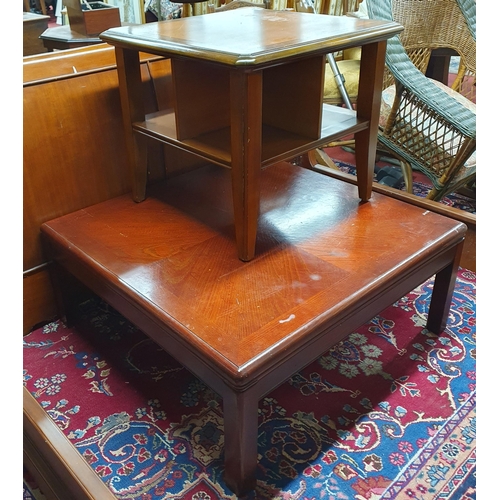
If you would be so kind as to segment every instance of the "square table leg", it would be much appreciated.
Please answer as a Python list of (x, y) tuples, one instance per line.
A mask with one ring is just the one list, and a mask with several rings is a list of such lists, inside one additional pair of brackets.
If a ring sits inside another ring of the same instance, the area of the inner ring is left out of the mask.
[(371, 120), (369, 128), (355, 134), (355, 144), (356, 170), (359, 196), (362, 201), (368, 201), (371, 197), (376, 151), (382, 87), (385, 64), (386, 40), (362, 46), (362, 54), (360, 64), (359, 87), (356, 108), (358, 118)]
[(232, 392), (223, 398), (224, 424), (225, 481), (229, 488), (239, 496), (242, 496), (255, 488), (256, 478), (256, 470), (258, 458), (258, 444), (257, 440), (258, 432), (258, 399), (250, 390), (242, 392)]
[(125, 139), (128, 152), (130, 178), (132, 187), (132, 196), (135, 202), (142, 202), (146, 197), (147, 173), (147, 142), (145, 136), (133, 132), (131, 124), (145, 120), (145, 113), (139, 53), (133, 50), (126, 50), (119, 47), (115, 47), (118, 74), (120, 82), (120, 97), (123, 116)]
[(243, 261), (249, 261), (254, 257), (257, 231), (257, 221), (259, 213), (260, 193), (260, 175), (262, 155), (262, 71), (252, 72), (232, 71), (230, 78), (231, 160), (231, 175), (236, 238), (238, 253), (238, 257)]
[(446, 326), (450, 309), (454, 289), (461, 255), (464, 244), (463, 242), (456, 247), (455, 259), (435, 275), (434, 286), (429, 309), (426, 327), (432, 332), (438, 334), (444, 330)]

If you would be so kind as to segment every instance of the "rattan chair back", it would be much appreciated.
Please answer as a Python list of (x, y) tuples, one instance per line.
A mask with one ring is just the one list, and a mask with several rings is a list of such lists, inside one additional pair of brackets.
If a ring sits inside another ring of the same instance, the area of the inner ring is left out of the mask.
[[(455, 0), (392, 0), (392, 11), (393, 19), (406, 27), (400, 35), (400, 40), (411, 60), (420, 71), (425, 74), (429, 63), (432, 51), (440, 49), (452, 49), (460, 58), (460, 64), (457, 77), (453, 83), (452, 88), (474, 101), (475, 100), (476, 54), (475, 25), (475, 0), (469, 0), (459, 3)], [(473, 25), (472, 30), (467, 21), (472, 21)]]

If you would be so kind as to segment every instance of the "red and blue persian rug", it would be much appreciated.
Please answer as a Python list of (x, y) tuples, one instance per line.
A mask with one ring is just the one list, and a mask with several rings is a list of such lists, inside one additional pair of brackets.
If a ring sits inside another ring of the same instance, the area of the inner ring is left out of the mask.
[[(475, 273), (460, 269), (447, 328), (438, 336), (425, 329), (425, 322), (434, 280), (430, 279), (391, 306), (261, 400), (259, 414), (257, 489), (247, 498), (263, 500), (302, 500), (475, 499), (476, 364), (475, 329)], [(174, 360), (147, 337), (102, 301), (93, 299), (81, 304), (81, 320), (72, 329), (57, 320), (24, 336), (24, 384), (118, 499), (227, 500), (237, 498), (224, 486), (224, 422), (221, 398)]]

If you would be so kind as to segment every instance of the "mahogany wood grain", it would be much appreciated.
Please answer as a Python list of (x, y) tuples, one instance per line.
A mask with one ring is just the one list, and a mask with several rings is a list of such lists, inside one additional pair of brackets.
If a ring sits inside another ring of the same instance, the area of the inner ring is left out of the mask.
[[(46, 262), (41, 248), (40, 225), (45, 221), (130, 191), (131, 186), (126, 167), (127, 162), (114, 47), (102, 45), (27, 57), (23, 58), (23, 169), (23, 208), (24, 230), (23, 269), (24, 320), (23, 333), (28, 333), (35, 324), (53, 319), (55, 306), (52, 299), (53, 293), (46, 279), (34, 276)], [(172, 87), (170, 61), (150, 54), (140, 53), (143, 84), (144, 104), (148, 113), (160, 109), (172, 102)], [(148, 141), (148, 181), (152, 182), (163, 179), (187, 168), (195, 168), (201, 162), (193, 156), (168, 146)]]
[[(410, 204), (456, 220), (462, 222), (467, 225), (467, 230), (460, 262), (460, 267), (476, 272), (476, 214), (470, 213), (466, 211), (453, 207), (397, 189), (374, 182), (373, 187), (374, 191)], [(353, 184), (357, 184), (357, 176), (338, 170), (326, 167), (320, 164), (316, 164), (314, 157), (310, 156), (308, 158), (302, 157), (300, 163), (303, 168), (309, 168), (334, 178)]]
[[(261, 194), (255, 259), (244, 264), (233, 251), (234, 226), (231, 172), (212, 164), (150, 187), (150, 196), (138, 205), (127, 194), (86, 208), (45, 223), (42, 228), (54, 267), (62, 275), (74, 276), (109, 303), (222, 396), (227, 428), (225, 477), (228, 485), (240, 496), (253, 487), (257, 455), (256, 440), (258, 400), (274, 388), (429, 277), (436, 274), (436, 283), (427, 326), (437, 333), (445, 324), (466, 228), (464, 224), (374, 192), (370, 202), (359, 202), (357, 186), (282, 161), (261, 171)], [(62, 298), (72, 291), (61, 282)]]

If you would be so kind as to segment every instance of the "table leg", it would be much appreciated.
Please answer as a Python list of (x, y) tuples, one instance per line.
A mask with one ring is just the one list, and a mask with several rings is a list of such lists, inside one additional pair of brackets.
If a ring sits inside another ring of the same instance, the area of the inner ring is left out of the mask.
[(242, 261), (248, 261), (254, 258), (260, 198), (260, 179), (262, 139), (262, 72), (250, 72), (232, 71), (230, 80), (231, 162), (232, 187), (235, 227), (238, 256)]
[(463, 242), (456, 246), (456, 251), (454, 259), (450, 264), (436, 274), (426, 327), (434, 333), (438, 334), (443, 331), (446, 326), (457, 275), (461, 255), (464, 243)]
[(363, 201), (368, 201), (371, 197), (377, 141), (378, 126), (383, 78), (385, 63), (386, 41), (369, 44), (362, 47), (358, 95), (356, 106), (358, 118), (371, 120), (369, 128), (355, 134), (356, 175), (357, 173), (359, 198)]
[(225, 482), (236, 495), (242, 496), (255, 488), (255, 475), (258, 457), (257, 449), (258, 425), (258, 399), (249, 392), (233, 393), (223, 399), (224, 425)]
[(145, 120), (145, 113), (139, 53), (134, 50), (127, 50), (115, 47), (118, 74), (120, 82), (120, 96), (124, 125), (126, 146), (128, 150), (129, 166), (132, 188), (133, 199), (138, 202), (143, 201), (146, 196), (147, 172), (147, 142), (145, 137), (133, 132), (132, 126), (133, 122), (141, 122)]

